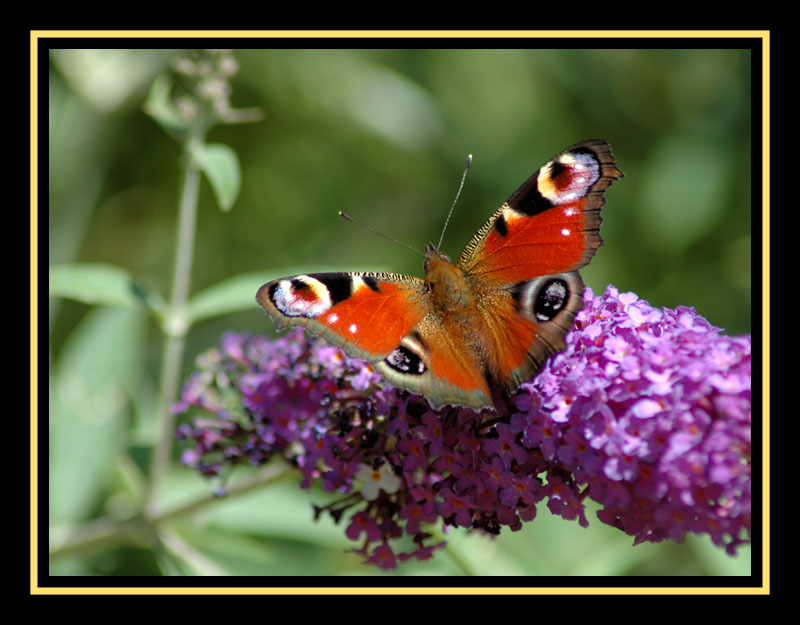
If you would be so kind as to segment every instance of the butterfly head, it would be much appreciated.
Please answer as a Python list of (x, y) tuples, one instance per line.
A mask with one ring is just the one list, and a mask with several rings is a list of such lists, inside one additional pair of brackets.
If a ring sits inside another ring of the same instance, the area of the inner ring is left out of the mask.
[(452, 264), (452, 262), (449, 256), (441, 252), (438, 247), (431, 242), (430, 242), (425, 245), (425, 254), (426, 258), (425, 263), (425, 270), (427, 271), (429, 265), (433, 259), (437, 259)]
[(427, 243), (425, 247), (425, 255), (424, 268), (426, 276), (425, 280), (427, 284), (432, 281), (432, 277), (437, 275), (442, 272), (449, 272), (456, 269), (449, 256), (443, 253), (432, 243)]

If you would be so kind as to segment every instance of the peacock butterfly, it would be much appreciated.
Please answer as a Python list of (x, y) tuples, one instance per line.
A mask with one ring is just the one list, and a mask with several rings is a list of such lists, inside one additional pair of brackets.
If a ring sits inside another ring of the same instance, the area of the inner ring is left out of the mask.
[(271, 281), (260, 288), (255, 298), (273, 320), (278, 331), (297, 324), (341, 347), (349, 355), (369, 361), (391, 384), (425, 396), (434, 408), (450, 405), (493, 410), (492, 388), (510, 393), (540, 370), (547, 356), (564, 348), (564, 338), (582, 304), (583, 282), (577, 270), (588, 263), (602, 243), (599, 231), (605, 189), (622, 175), (607, 142), (591, 139), (570, 147), (539, 169), (496, 211), (470, 241), (455, 264), (432, 243), (426, 244), (425, 280), (395, 273), (357, 272), (298, 275)]

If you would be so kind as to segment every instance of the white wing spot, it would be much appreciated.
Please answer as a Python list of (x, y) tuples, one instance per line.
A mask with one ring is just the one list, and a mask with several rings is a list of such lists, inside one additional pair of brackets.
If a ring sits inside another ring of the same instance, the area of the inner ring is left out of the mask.
[(564, 228), (561, 230), (561, 234), (566, 237), (567, 235), (568, 237), (571, 233), (571, 230), (568, 228)]
[(351, 334), (356, 334), (358, 330), (357, 325), (355, 324), (351, 324), (348, 328)]

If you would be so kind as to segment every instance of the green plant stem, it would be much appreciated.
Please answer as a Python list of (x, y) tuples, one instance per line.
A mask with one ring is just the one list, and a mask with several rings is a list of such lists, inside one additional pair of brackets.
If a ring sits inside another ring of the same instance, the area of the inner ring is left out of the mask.
[(168, 468), (174, 435), (174, 419), (170, 407), (177, 394), (185, 344), (185, 337), (190, 325), (186, 309), (190, 283), (194, 246), (200, 176), (200, 172), (191, 156), (194, 146), (201, 141), (201, 137), (190, 137), (186, 142), (184, 154), (184, 178), (180, 201), (178, 226), (176, 240), (176, 255), (171, 300), (163, 325), (166, 335), (160, 377), (160, 396), (157, 417), (160, 421), (159, 435), (151, 460), (148, 486), (145, 496), (144, 513), (148, 518), (158, 515), (158, 493)]
[(128, 542), (160, 532), (162, 526), (169, 521), (184, 517), (216, 503), (272, 484), (282, 479), (295, 475), (292, 468), (282, 463), (271, 463), (262, 469), (227, 488), (223, 498), (210, 493), (157, 515), (148, 517), (138, 516), (122, 520), (102, 519), (95, 520), (80, 527), (60, 544), (53, 545), (49, 554), (51, 560), (68, 555), (106, 548), (124, 542)]

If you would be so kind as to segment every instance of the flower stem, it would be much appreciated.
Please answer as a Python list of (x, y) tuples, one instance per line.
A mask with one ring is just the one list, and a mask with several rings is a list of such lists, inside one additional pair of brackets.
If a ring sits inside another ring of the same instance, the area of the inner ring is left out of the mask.
[(105, 518), (95, 520), (83, 526), (77, 531), (60, 541), (56, 540), (51, 541), (51, 549), (49, 555), (51, 559), (73, 554), (106, 549), (123, 542), (135, 541), (136, 537), (148, 536), (154, 532), (160, 532), (162, 526), (172, 520), (185, 517), (216, 503), (271, 485), (282, 479), (293, 477), (293, 469), (284, 464), (280, 463), (269, 465), (247, 476), (228, 488), (224, 498), (211, 493), (206, 494), (167, 511), (148, 517), (135, 516), (128, 519), (116, 520)]
[(145, 498), (144, 512), (147, 517), (155, 517), (158, 513), (157, 500), (161, 484), (168, 469), (174, 431), (174, 418), (169, 407), (175, 400), (178, 389), (185, 344), (185, 337), (190, 325), (186, 307), (190, 284), (196, 225), (200, 172), (191, 156), (194, 146), (202, 141), (202, 136), (190, 135), (185, 144), (183, 160), (184, 177), (180, 200), (178, 227), (176, 237), (176, 256), (170, 305), (164, 320), (163, 329), (166, 335), (160, 377), (160, 395), (157, 416), (160, 422), (158, 429), (159, 435), (151, 460), (148, 486)]

